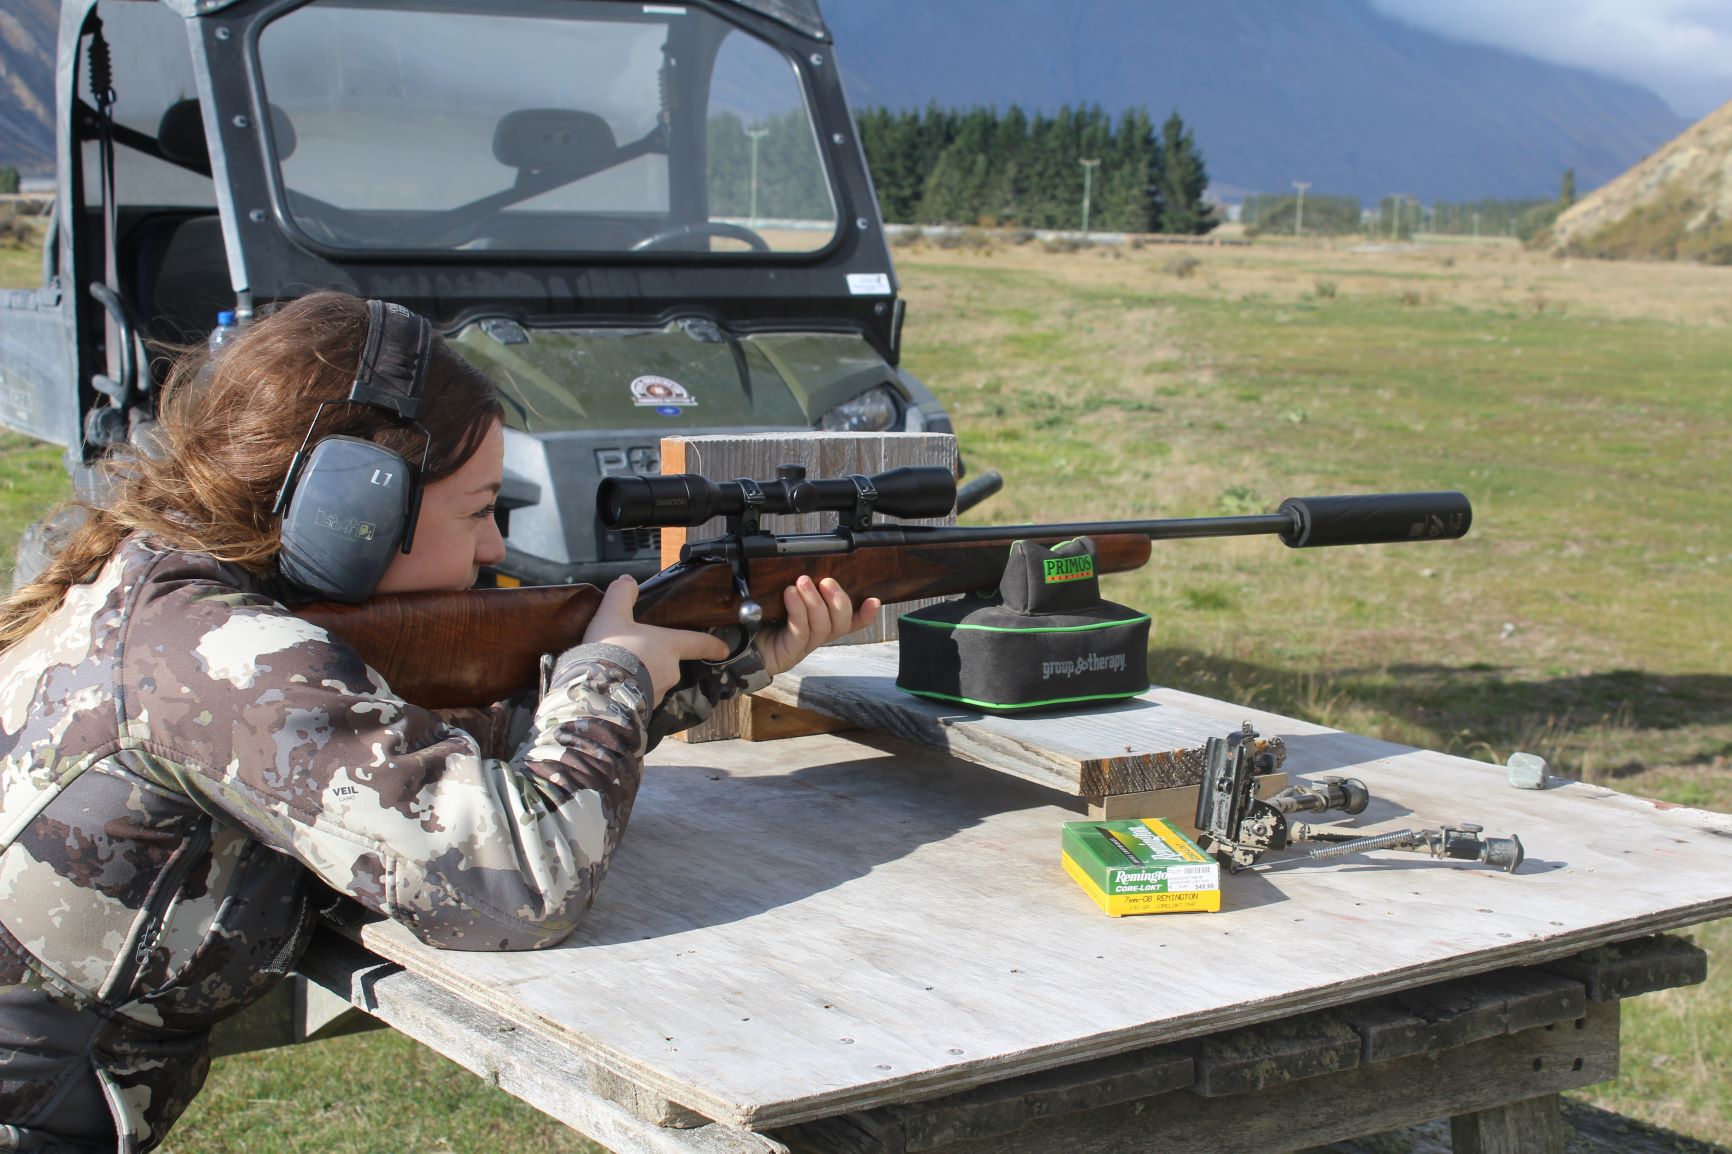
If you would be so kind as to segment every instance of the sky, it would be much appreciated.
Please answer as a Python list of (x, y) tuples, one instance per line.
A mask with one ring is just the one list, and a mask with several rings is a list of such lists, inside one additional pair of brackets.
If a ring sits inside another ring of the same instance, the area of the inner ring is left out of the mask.
[(1679, 114), (1694, 121), (1732, 99), (1732, 0), (1371, 0), (1378, 10), (1423, 28), (1460, 40), (1500, 47), (1556, 63), (1582, 67), (1647, 87), (1662, 97)]

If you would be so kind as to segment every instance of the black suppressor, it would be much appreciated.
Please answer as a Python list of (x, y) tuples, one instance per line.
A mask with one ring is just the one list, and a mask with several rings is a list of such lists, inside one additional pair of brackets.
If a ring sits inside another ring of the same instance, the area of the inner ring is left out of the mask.
[[(715, 481), (694, 473), (659, 476), (608, 477), (597, 490), (597, 516), (606, 527), (617, 529), (657, 526), (697, 526), (716, 516), (739, 516), (748, 510), (747, 485), (755, 486), (764, 499), (756, 507), (760, 514), (799, 514), (828, 511), (849, 514), (862, 504), (863, 493), (853, 478), (807, 480), (799, 467), (782, 466), (775, 481)], [(911, 467), (904, 466), (865, 478), (874, 496), (866, 502), (874, 513), (906, 518), (945, 517), (956, 504), (956, 483), (950, 470), (941, 466)]]
[(1389, 543), (1460, 538), (1468, 532), (1473, 517), (1470, 502), (1464, 494), (1454, 491), (1286, 499), (1277, 511), (1295, 519), (1295, 527), (1280, 534), (1283, 543), (1296, 548), (1343, 545)]

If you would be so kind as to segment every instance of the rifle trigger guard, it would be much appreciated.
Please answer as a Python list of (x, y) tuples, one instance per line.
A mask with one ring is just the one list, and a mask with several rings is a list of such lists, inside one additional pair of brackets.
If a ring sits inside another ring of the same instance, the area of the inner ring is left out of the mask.
[(751, 652), (763, 620), (762, 605), (751, 596), (746, 570), (746, 560), (742, 557), (735, 561), (733, 576), (735, 592), (739, 600), (737, 620), (741, 633), (741, 640), (733, 651), (725, 658), (718, 661), (703, 663), (714, 669), (721, 670), (733, 664)]

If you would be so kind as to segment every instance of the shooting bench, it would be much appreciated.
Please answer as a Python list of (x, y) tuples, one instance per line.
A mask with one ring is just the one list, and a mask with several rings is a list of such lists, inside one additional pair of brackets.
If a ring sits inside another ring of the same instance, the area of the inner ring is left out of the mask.
[[(1617, 1075), (1619, 998), (1704, 979), (1703, 952), (1668, 932), (1732, 913), (1732, 817), (1655, 804), (1584, 783), (1517, 791), (1498, 766), (1390, 744), (1159, 687), (1133, 703), (1064, 718), (1001, 720), (949, 709), (895, 692), (894, 620), (882, 620), (867, 644), (821, 649), (754, 701), (653, 752), (627, 834), (589, 919), (561, 948), (529, 954), (448, 953), (425, 948), (392, 922), (325, 932), (302, 962), (304, 977), (221, 1032), (219, 1047), (237, 1051), (353, 1029), (354, 1007), (412, 1036), (620, 1154), (743, 1154), (800, 1149), (855, 1154), (1291, 1150), (1448, 1116), (1458, 1152), (1561, 1152), (1558, 1093)], [(1287, 775), (1360, 777), (1375, 800), (1351, 825), (1372, 830), (1473, 821), (1523, 840), (1528, 859), (1516, 873), (1391, 851), (1314, 863), (1289, 850), (1224, 881), (1221, 913), (1107, 918), (1059, 867), (1060, 823), (1080, 818), (1192, 812), (1204, 741), (1249, 721), (1284, 754)], [(954, 459), (949, 436), (798, 435), (664, 441), (664, 467), (717, 477), (770, 475), (785, 460), (825, 477)]]
[[(1288, 863), (1225, 878), (1222, 913), (1106, 918), (1058, 868), (1058, 825), (1084, 815), (1084, 798), (876, 731), (662, 746), (652, 755), (630, 830), (591, 917), (566, 946), (536, 954), (464, 954), (427, 950), (390, 922), (324, 937), (302, 966), (312, 981), (616, 1151), (998, 1152), (1177, 1148), (1196, 1151), (1288, 1150), (1449, 1116), (1458, 1151), (1561, 1151), (1558, 1093), (1617, 1075), (1619, 998), (1703, 979), (1703, 952), (1667, 932), (1732, 912), (1732, 817), (1647, 802), (1584, 783), (1515, 791), (1500, 767), (1377, 741), (1162, 688), (1125, 710), (1234, 728), (1245, 719), (1284, 744), (1290, 774), (1349, 773), (1367, 782), (1375, 801), (1353, 824), (1373, 828), (1473, 819), (1523, 838), (1529, 858), (1516, 874), (1393, 852), (1313, 863), (1292, 850), (1264, 860)], [(777, 691), (812, 706), (851, 678), (880, 678), (871, 647), (825, 651)], [(966, 714), (940, 727), (985, 742)]]

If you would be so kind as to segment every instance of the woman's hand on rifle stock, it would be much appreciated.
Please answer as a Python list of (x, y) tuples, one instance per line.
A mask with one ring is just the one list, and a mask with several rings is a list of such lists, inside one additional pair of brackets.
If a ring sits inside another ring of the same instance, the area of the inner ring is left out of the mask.
[(872, 621), (882, 603), (876, 597), (867, 598), (856, 612), (849, 596), (833, 578), (826, 577), (817, 583), (803, 575), (783, 591), (788, 620), (761, 635), (757, 645), (769, 674), (785, 672), (822, 644), (863, 628)]
[(649, 675), (657, 705), (680, 680), (679, 663), (683, 660), (721, 660), (729, 655), (729, 646), (720, 638), (705, 632), (667, 628), (636, 622), (634, 615), (638, 594), (638, 583), (628, 575), (622, 575), (609, 584), (583, 638), (585, 643), (609, 643), (627, 649), (640, 659)]

